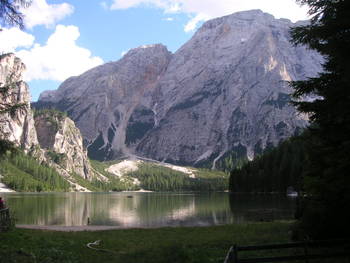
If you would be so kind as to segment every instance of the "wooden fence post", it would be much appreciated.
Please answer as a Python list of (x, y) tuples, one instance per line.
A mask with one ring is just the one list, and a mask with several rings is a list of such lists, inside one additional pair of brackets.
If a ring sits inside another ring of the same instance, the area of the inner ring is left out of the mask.
[(237, 244), (235, 244), (233, 250), (234, 256), (233, 254), (234, 259), (233, 257), (233, 263), (239, 263), (238, 258), (238, 249)]
[(231, 246), (228, 252), (224, 261), (224, 263), (232, 263), (233, 257), (233, 246)]
[(0, 210), (0, 231), (7, 230), (10, 228), (11, 224), (11, 220), (9, 210), (9, 208), (5, 208)]

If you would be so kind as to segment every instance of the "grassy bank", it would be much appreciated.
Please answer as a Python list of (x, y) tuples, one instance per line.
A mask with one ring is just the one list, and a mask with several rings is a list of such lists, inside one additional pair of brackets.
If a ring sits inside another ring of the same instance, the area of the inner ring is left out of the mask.
[[(0, 262), (102, 262), (145, 263), (170, 262), (174, 263), (197, 262), (222, 262), (230, 246), (235, 243), (243, 245), (262, 244), (289, 241), (289, 230), (291, 226), (291, 222), (242, 224), (208, 227), (172, 228), (148, 229), (136, 229), (90, 232), (62, 232), (16, 229), (12, 231), (0, 234)], [(100, 248), (112, 251), (108, 252), (95, 251), (87, 248), (86, 244), (97, 240), (102, 240)]]

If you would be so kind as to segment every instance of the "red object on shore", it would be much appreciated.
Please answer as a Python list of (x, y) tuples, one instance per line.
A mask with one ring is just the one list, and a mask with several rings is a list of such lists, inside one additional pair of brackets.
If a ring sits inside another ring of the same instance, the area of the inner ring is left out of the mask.
[(0, 196), (0, 209), (4, 209), (5, 208), (5, 204), (2, 198)]

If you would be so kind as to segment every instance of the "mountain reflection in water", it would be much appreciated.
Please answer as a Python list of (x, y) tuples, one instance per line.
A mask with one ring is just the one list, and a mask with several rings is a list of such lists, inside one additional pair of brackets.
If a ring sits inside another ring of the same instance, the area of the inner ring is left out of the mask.
[(197, 226), (216, 225), (261, 220), (261, 214), (272, 214), (274, 219), (287, 219), (293, 217), (295, 201), (284, 197), (273, 195), (255, 195), (231, 195), (227, 193), (7, 193), (2, 195), (15, 216), (17, 224), (50, 225), (77, 226), (87, 225), (89, 220), (90, 225), (103, 225), (118, 226), (122, 228), (143, 227), (182, 226)]

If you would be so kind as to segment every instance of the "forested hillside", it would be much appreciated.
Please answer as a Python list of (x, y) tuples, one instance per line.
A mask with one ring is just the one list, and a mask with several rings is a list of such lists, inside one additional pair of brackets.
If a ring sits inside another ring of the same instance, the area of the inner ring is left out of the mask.
[[(193, 177), (187, 174), (167, 167), (148, 162), (144, 162), (139, 166), (137, 171), (130, 172), (120, 177), (112, 174), (107, 171), (108, 167), (117, 162), (107, 162), (91, 161), (92, 166), (95, 171), (105, 178), (104, 180), (94, 178), (91, 180), (87, 180), (73, 173), (69, 176), (68, 180), (81, 186), (91, 191), (98, 191), (103, 192), (114, 191), (137, 190), (143, 189), (154, 191), (223, 191), (228, 189), (228, 174), (220, 171), (213, 171), (205, 169), (194, 169)], [(74, 186), (65, 179), (53, 168), (44, 163), (40, 163), (35, 159), (17, 149), (12, 153), (4, 154), (0, 163), (0, 181), (15, 191), (24, 192), (32, 192), (69, 191), (74, 190)]]
[(305, 140), (303, 136), (299, 136), (297, 137), (293, 137), (281, 143), (275, 148), (265, 151), (262, 155), (257, 157), (252, 161), (248, 162), (242, 166), (231, 171), (229, 186), (230, 184), (230, 191), (235, 192), (285, 192), (289, 186), (299, 190), (301, 177), (307, 164), (307, 159), (305, 148)]
[(32, 157), (23, 153), (24, 152), (17, 151), (17, 152), (10, 154), (2, 156), (2, 160), (0, 162), (0, 172), (2, 176), (1, 181), (5, 184), (10, 188), (16, 191), (34, 192), (49, 191), (69, 191), (71, 185), (59, 175), (55, 169), (40, 163)]
[(137, 171), (129, 173), (130, 176), (137, 178), (140, 182), (140, 186), (144, 189), (155, 191), (223, 191), (228, 189), (228, 174), (220, 171), (213, 171), (206, 169), (195, 169), (192, 176), (189, 175), (182, 172), (158, 165), (150, 163), (142, 163)]

